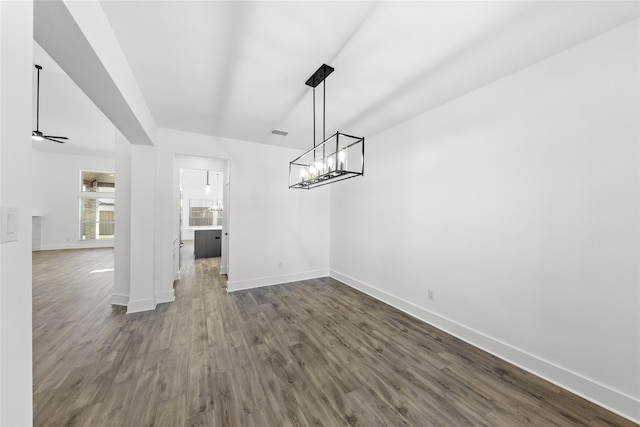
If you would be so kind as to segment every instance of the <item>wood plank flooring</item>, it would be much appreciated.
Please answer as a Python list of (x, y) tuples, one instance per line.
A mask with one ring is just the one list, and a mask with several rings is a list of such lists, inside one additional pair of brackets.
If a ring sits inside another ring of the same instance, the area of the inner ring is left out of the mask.
[(111, 306), (113, 254), (111, 249), (34, 252), (33, 262), (34, 425), (125, 426), (421, 426), (632, 426), (632, 423), (331, 279), (319, 279), (227, 294), (224, 277), (219, 275), (219, 259), (183, 259), (182, 280), (176, 282), (176, 302), (159, 305), (155, 311), (126, 316), (124, 307)]

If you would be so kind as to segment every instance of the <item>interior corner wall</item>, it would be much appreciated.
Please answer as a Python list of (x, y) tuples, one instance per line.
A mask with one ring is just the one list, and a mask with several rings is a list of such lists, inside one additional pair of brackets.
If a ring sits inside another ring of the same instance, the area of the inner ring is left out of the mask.
[(158, 214), (156, 210), (156, 152), (155, 147), (132, 144), (130, 148), (131, 158), (131, 197), (130, 210), (131, 226), (130, 251), (131, 255), (130, 268), (130, 297), (127, 307), (127, 313), (133, 313), (155, 309), (157, 303), (156, 260), (156, 231), (156, 218)]
[[(640, 361), (639, 192), (640, 88), (639, 23), (637, 19), (367, 139), (366, 177), (331, 186), (331, 275), (628, 418), (640, 422)], [(428, 290), (434, 290), (434, 300), (428, 299)]]
[(31, 159), (31, 168), (34, 185), (32, 196), (33, 211), (42, 216), (41, 243), (41, 249), (47, 250), (113, 246), (113, 241), (100, 242), (79, 240), (79, 206), (80, 170), (106, 171), (114, 171), (114, 158), (63, 154), (39, 151), (33, 148)]
[(114, 143), (115, 153), (114, 166), (117, 189), (115, 197), (116, 215), (114, 245), (114, 285), (111, 303), (115, 305), (127, 306), (130, 299), (131, 250), (131, 144), (118, 130), (114, 130)]
[(156, 193), (155, 202), (155, 224), (156, 228), (155, 237), (156, 241), (155, 258), (155, 277), (154, 282), (156, 301), (160, 303), (175, 301), (174, 280), (179, 278), (175, 273), (173, 260), (175, 257), (179, 264), (180, 243), (177, 237), (177, 225), (171, 222), (171, 213), (165, 210), (170, 209), (173, 198), (173, 154), (164, 150), (159, 150), (156, 142), (155, 149), (156, 169), (155, 189)]
[(32, 85), (33, 53), (33, 2), (10, 2), (0, 1), (0, 205), (17, 207), (17, 240), (0, 243), (0, 426), (29, 426), (33, 423), (32, 386), (32, 323), (31, 196), (32, 182), (30, 166), (31, 144)]
[[(165, 158), (171, 156), (201, 156), (229, 160), (230, 201), (227, 211), (229, 215), (229, 276), (228, 291), (288, 282), (327, 275), (329, 268), (329, 189), (323, 188), (312, 191), (288, 190), (288, 162), (301, 153), (297, 150), (159, 128), (156, 148), (160, 157)], [(158, 215), (171, 217), (156, 219), (162, 223), (171, 225), (159, 231), (165, 237), (157, 237), (164, 242), (170, 242), (177, 238), (179, 215), (177, 191), (178, 180), (164, 161), (163, 167), (157, 171), (158, 189), (174, 188), (174, 197), (159, 200)], [(172, 252), (163, 246), (162, 255), (165, 259), (156, 261), (172, 266)], [(171, 280), (168, 274), (160, 280)]]

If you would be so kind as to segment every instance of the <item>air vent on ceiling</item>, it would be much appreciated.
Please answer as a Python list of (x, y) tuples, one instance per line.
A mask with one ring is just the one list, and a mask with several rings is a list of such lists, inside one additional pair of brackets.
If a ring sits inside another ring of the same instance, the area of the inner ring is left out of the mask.
[(271, 133), (276, 135), (285, 136), (289, 133), (288, 132), (280, 130), (274, 129)]

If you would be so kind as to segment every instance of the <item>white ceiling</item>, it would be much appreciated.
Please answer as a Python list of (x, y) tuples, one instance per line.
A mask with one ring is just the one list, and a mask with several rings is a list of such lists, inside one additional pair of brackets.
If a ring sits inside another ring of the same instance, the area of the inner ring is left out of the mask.
[[(183, 1), (104, 1), (100, 1), (158, 126), (206, 134), (303, 149), (312, 147), (312, 90), (303, 83), (324, 62), (337, 69), (327, 80), (327, 136), (338, 130), (357, 136), (370, 136), (475, 89), (639, 16), (638, 1), (500, 2), (470, 1), (377, 2)], [(85, 130), (103, 126), (83, 114), (91, 111), (60, 78), (46, 82), (43, 75), (42, 85), (51, 83), (56, 108), (41, 106), (41, 131), (71, 136), (69, 144), (94, 144), (84, 136)], [(272, 128), (290, 132), (286, 137), (271, 135)], [(108, 136), (112, 147), (113, 131)]]
[[(114, 149), (114, 126), (95, 105), (66, 74), (50, 56), (34, 41), (34, 63), (44, 67), (40, 72), (40, 115), (39, 128), (45, 135), (65, 136), (70, 139), (63, 144), (47, 141), (33, 142), (33, 147), (41, 151), (68, 154), (103, 156), (112, 156)], [(36, 129), (36, 98), (37, 72), (34, 66), (32, 70), (34, 86), (33, 97), (33, 129)]]

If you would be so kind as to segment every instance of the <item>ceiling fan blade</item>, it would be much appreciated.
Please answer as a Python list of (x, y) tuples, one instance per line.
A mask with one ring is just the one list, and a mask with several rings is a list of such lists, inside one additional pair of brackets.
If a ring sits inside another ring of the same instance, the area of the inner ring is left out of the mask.
[[(45, 136), (44, 139), (55, 142), (62, 144), (66, 142), (67, 141), (61, 141), (54, 139), (51, 137)], [(67, 139), (66, 137), (65, 139)]]
[(50, 138), (61, 139), (68, 140), (68, 138), (63, 136), (58, 136), (44, 135), (45, 138)]

